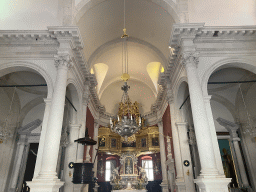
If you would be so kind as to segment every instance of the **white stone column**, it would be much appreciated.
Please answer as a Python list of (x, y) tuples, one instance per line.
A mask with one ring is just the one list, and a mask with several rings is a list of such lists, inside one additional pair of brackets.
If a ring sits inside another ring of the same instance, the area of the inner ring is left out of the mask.
[(168, 175), (167, 173), (168, 177), (169, 189), (172, 191), (174, 191), (176, 183), (175, 185), (175, 167), (174, 163), (175, 163), (173, 158), (172, 156), (171, 145), (171, 141), (169, 136), (167, 136), (167, 150), (168, 152), (167, 157), (166, 166), (168, 166)]
[(231, 148), (233, 148), (234, 153), (235, 151), (234, 157), (236, 157), (236, 159), (238, 166), (238, 170), (237, 170), (240, 174), (237, 175), (240, 176), (240, 179), (242, 187), (248, 188), (249, 187), (249, 183), (247, 178), (246, 171), (244, 165), (242, 156), (239, 145), (240, 138), (238, 137), (237, 130), (239, 129), (239, 125), (236, 124), (227, 120), (220, 118), (218, 118), (217, 121), (218, 121), (220, 125), (224, 126), (229, 132), (231, 139)]
[(37, 177), (39, 172), (41, 168), (41, 164), (43, 155), (43, 152), (45, 140), (45, 135), (46, 135), (48, 119), (51, 106), (51, 99), (47, 98), (44, 99), (45, 104), (45, 108), (43, 120), (42, 125), (42, 129), (41, 131), (39, 143), (37, 156), (36, 160), (35, 171), (34, 169), (34, 174), (33, 178), (35, 178)]
[[(89, 98), (89, 86), (90, 85), (86, 84), (84, 89), (82, 105), (82, 115), (81, 119), (82, 119), (81, 123), (81, 127), (79, 133), (79, 138), (81, 138), (85, 137), (86, 125), (86, 121), (87, 109)], [(79, 163), (83, 163), (84, 153), (84, 145), (78, 144), (77, 158), (76, 162)]]
[(166, 162), (166, 158), (165, 147), (164, 138), (163, 127), (163, 123), (161, 120), (159, 123), (158, 121), (159, 134), (160, 150), (161, 163), (162, 173), (162, 183), (160, 184), (162, 188), (162, 192), (169, 192), (168, 187), (167, 171)]
[(222, 162), (221, 156), (219, 148), (218, 140), (217, 138), (216, 131), (214, 123), (212, 111), (210, 102), (211, 96), (205, 96), (204, 99), (207, 115), (209, 123), (212, 139), (212, 141), (214, 152), (216, 164), (219, 174), (219, 175), (224, 176), (224, 172)]
[(175, 162), (176, 176), (176, 183), (178, 190), (178, 192), (183, 192), (185, 189), (185, 185), (183, 171), (183, 167), (181, 155), (181, 150), (179, 141), (179, 137), (176, 125), (175, 126), (176, 120), (175, 105), (174, 101), (173, 94), (169, 85), (166, 87), (168, 88), (167, 92), (167, 96), (169, 101), (171, 118), (172, 132), (172, 136), (174, 151)]
[(191, 104), (196, 137), (197, 141), (199, 154), (201, 165), (201, 171), (199, 179), (195, 179), (195, 184), (196, 182), (202, 192), (209, 192), (214, 190), (221, 192), (228, 192), (228, 188), (227, 186), (230, 181), (230, 179), (219, 177), (219, 174), (216, 165), (213, 146), (212, 142), (212, 138), (210, 129), (208, 119), (201, 88), (199, 81), (197, 72), (198, 56), (195, 52), (183, 52), (183, 63), (185, 66), (187, 74)]
[(24, 157), (24, 149), (27, 144), (28, 146), (27, 140), (27, 136), (25, 135), (20, 135), (19, 138), (19, 140), (17, 144), (17, 147), (15, 156), (14, 165), (11, 178), (9, 192), (16, 192), (18, 188), (17, 184), (18, 184), (19, 175), (22, 168), (22, 161)]
[(189, 141), (187, 131), (188, 133), (188, 123), (186, 122), (176, 122), (177, 130), (178, 130), (181, 153), (181, 158), (183, 163), (186, 160), (190, 162), (190, 164), (187, 168), (185, 165), (181, 165), (183, 166), (183, 171), (185, 186), (185, 190), (183, 191), (190, 192), (194, 192), (195, 190), (192, 165), (191, 160), (190, 150), (189, 145)]
[(48, 124), (48, 128), (46, 132), (44, 145), (43, 156), (42, 162), (41, 169), (37, 178), (30, 182), (28, 184), (32, 192), (55, 192), (65, 183), (60, 181), (57, 177), (56, 169), (58, 157), (62, 127), (64, 109), (66, 89), (67, 77), (68, 72), (68, 68), (71, 67), (71, 63), (70, 56), (66, 54), (65, 56), (64, 54), (59, 56), (55, 59), (55, 63), (57, 68), (57, 75), (53, 95), (52, 99), (52, 103), (50, 111)]

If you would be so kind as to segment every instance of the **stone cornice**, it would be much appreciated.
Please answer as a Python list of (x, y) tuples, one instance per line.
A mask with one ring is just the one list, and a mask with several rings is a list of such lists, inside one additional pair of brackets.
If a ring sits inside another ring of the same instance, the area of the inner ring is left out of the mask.
[(180, 40), (183, 38), (188, 39), (194, 39), (196, 35), (200, 34), (204, 25), (203, 23), (194, 23), (196, 24), (190, 23), (192, 24), (175, 24), (173, 25), (170, 39), (169, 46), (173, 47), (180, 44)]

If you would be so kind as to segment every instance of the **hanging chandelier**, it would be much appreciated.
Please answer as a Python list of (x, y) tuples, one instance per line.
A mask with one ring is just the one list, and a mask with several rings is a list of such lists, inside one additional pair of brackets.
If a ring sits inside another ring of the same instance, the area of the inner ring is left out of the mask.
[(125, 0), (124, 1), (124, 24), (123, 35), (120, 37), (123, 39), (122, 46), (122, 74), (123, 74), (121, 78), (124, 82), (124, 84), (121, 88), (122, 91), (123, 89), (123, 94), (121, 100), (119, 104), (119, 109), (117, 117), (117, 119), (113, 119), (113, 121), (110, 117), (110, 127), (112, 131), (120, 135), (122, 138), (121, 140), (127, 143), (135, 141), (135, 136), (134, 134), (138, 132), (141, 128), (141, 119), (139, 111), (139, 105), (136, 101), (132, 104), (129, 97), (128, 92), (130, 86), (128, 86), (127, 81), (128, 81), (130, 77), (128, 73), (128, 58), (127, 41), (129, 36), (126, 34), (125, 21)]
[(124, 84), (121, 89), (124, 91), (122, 97), (121, 101), (119, 104), (119, 109), (117, 117), (117, 119), (112, 120), (110, 117), (110, 127), (112, 131), (118, 134), (125, 139), (122, 139), (127, 142), (132, 141), (133, 139), (127, 137), (131, 137), (141, 129), (141, 118), (139, 112), (139, 107), (137, 102), (132, 103), (129, 98), (128, 91), (130, 87), (130, 85), (129, 87), (126, 80)]

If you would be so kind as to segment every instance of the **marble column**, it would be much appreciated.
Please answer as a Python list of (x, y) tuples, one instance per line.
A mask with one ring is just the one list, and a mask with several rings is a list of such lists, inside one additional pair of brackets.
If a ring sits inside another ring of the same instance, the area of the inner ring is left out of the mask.
[(161, 121), (159, 122), (158, 123), (159, 133), (160, 149), (161, 164), (162, 172), (162, 183), (160, 184), (162, 188), (162, 192), (169, 192), (168, 187), (167, 171), (166, 164), (166, 158), (165, 145), (164, 141), (163, 126), (163, 122)]
[(168, 175), (167, 173), (168, 177), (169, 189), (172, 191), (174, 191), (175, 187), (175, 169), (174, 160), (172, 156), (171, 147), (171, 141), (169, 136), (167, 136), (167, 150), (168, 152), (167, 157), (166, 166), (168, 166)]
[(185, 66), (187, 74), (191, 104), (196, 137), (198, 146), (198, 150), (201, 164), (201, 172), (199, 177), (193, 181), (198, 185), (201, 192), (209, 192), (214, 190), (221, 192), (228, 192), (228, 188), (227, 186), (230, 181), (230, 179), (222, 177), (219, 177), (219, 173), (217, 169), (212, 141), (212, 138), (209, 124), (206, 110), (203, 96), (200, 83), (199, 82), (197, 71), (197, 65), (199, 61), (198, 54), (193, 51), (189, 52), (183, 52), (183, 63)]
[(26, 165), (22, 165), (22, 161), (24, 161), (24, 150), (27, 145), (28, 145), (27, 140), (27, 136), (25, 135), (20, 135), (19, 138), (19, 140), (17, 144), (16, 154), (15, 155), (14, 166), (11, 178), (9, 190), (7, 191), (12, 192), (16, 192), (18, 188), (18, 184), (19, 176), (23, 166), (27, 166)]
[[(81, 119), (82, 119), (81, 123), (81, 127), (79, 133), (79, 138), (81, 138), (85, 137), (86, 127), (86, 121), (87, 109), (89, 98), (89, 85), (87, 84), (85, 84), (83, 95), (82, 106), (82, 115)], [(84, 153), (84, 145), (78, 144), (77, 158), (76, 162), (79, 163), (83, 163)]]
[(32, 192), (56, 192), (65, 182), (60, 181), (57, 176), (56, 169), (58, 157), (62, 127), (65, 99), (67, 79), (68, 70), (71, 66), (71, 60), (69, 55), (65, 54), (57, 56), (55, 60), (55, 64), (57, 68), (57, 75), (53, 94), (51, 107), (49, 117), (48, 123), (48, 127), (46, 132), (44, 145), (42, 162), (41, 169), (39, 173), (37, 178), (33, 179), (31, 183), (30, 181), (28, 184)]
[(189, 146), (188, 131), (188, 123), (186, 122), (176, 122), (177, 130), (178, 130), (180, 146), (181, 150), (181, 158), (183, 163), (186, 160), (190, 162), (190, 165), (186, 167), (185, 165), (181, 165), (183, 166), (183, 171), (185, 186), (185, 190), (183, 189), (185, 192), (194, 192), (195, 190), (195, 188), (193, 179), (193, 172), (191, 160), (190, 150)]
[(239, 129), (239, 125), (237, 125), (237, 124), (221, 118), (218, 118), (217, 121), (218, 121), (220, 125), (224, 126), (229, 132), (231, 139), (230, 137), (231, 143), (231, 148), (233, 148), (234, 154), (235, 152), (234, 156), (236, 159), (238, 166), (238, 170), (237, 170), (240, 174), (237, 175), (240, 176), (240, 179), (239, 179), (241, 183), (240, 183), (242, 187), (248, 188), (249, 187), (249, 183), (247, 177), (245, 168), (241, 152), (239, 145), (240, 138), (238, 137), (237, 130)]
[(167, 95), (170, 107), (171, 120), (172, 130), (172, 136), (174, 152), (175, 163), (176, 175), (176, 181), (175, 181), (177, 188), (178, 192), (183, 192), (185, 189), (185, 185), (183, 171), (183, 167), (181, 155), (181, 150), (179, 142), (179, 137), (176, 125), (175, 126), (176, 120), (175, 106), (173, 94), (170, 87), (170, 84), (168, 84), (167, 87)]

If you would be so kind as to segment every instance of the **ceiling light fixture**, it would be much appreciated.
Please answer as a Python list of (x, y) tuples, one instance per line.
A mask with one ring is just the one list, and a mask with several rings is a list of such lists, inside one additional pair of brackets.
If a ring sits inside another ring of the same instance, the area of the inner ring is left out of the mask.
[(128, 86), (127, 81), (128, 81), (130, 77), (128, 73), (128, 58), (127, 41), (129, 36), (127, 35), (125, 25), (125, 0), (124, 1), (124, 25), (123, 34), (121, 37), (123, 40), (122, 45), (122, 74), (121, 78), (124, 82), (124, 84), (121, 88), (122, 91), (123, 89), (123, 94), (121, 100), (119, 104), (119, 109), (117, 117), (117, 119), (112, 120), (110, 117), (110, 126), (112, 131), (118, 134), (122, 137), (122, 141), (128, 143), (134, 142), (135, 138), (134, 134), (140, 130), (141, 128), (141, 119), (139, 111), (139, 105), (136, 101), (132, 104), (129, 97), (128, 92), (130, 86)]

